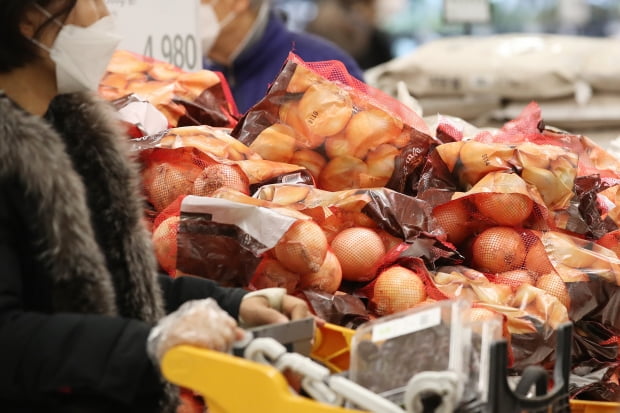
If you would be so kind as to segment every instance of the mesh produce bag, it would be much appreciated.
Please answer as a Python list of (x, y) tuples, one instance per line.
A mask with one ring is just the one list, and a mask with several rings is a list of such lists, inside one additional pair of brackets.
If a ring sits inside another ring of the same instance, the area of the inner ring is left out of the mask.
[(133, 151), (137, 152), (142, 168), (142, 177), (146, 198), (152, 210), (149, 216), (159, 213), (180, 195), (190, 195), (209, 196), (216, 190), (222, 187), (231, 188), (244, 194), (248, 194), (265, 183), (281, 180), (287, 180), (291, 182), (311, 182), (311, 177), (300, 166), (265, 160), (246, 146), (229, 135), (228, 130), (203, 125), (169, 129), (154, 135), (131, 140)]
[(263, 99), (246, 113), (232, 132), (234, 136), (267, 159), (293, 163), (306, 167), (312, 174), (319, 188), (332, 191), (337, 191), (354, 188), (386, 187), (405, 193), (412, 193), (426, 155), (437, 142), (429, 136), (427, 126), (415, 113), (396, 100), (352, 78), (341, 63), (334, 61), (306, 63), (292, 53), (280, 73)]
[(205, 70), (186, 72), (171, 64), (123, 50), (117, 50), (111, 60), (105, 75), (100, 83), (99, 94), (108, 101), (117, 101), (121, 104), (126, 96), (135, 94), (151, 103), (165, 115), (171, 127), (208, 124), (213, 126), (230, 127), (235, 126), (239, 115), (227, 82), (221, 73)]
[(226, 199), (226, 195), (210, 197), (187, 196), (179, 198), (160, 213), (154, 223), (153, 242), (157, 258), (161, 268), (172, 276), (191, 275), (212, 279), (223, 285), (241, 287), (247, 287), (251, 277), (259, 265), (266, 251), (273, 248), (295, 222), (310, 219), (294, 211), (265, 207), (269, 204), (265, 202), (258, 204), (249, 197), (229, 189), (219, 190), (235, 194), (235, 201)]

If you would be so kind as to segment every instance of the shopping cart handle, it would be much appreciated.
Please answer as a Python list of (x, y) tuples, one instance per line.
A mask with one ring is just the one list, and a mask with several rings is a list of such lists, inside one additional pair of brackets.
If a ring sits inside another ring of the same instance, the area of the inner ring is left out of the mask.
[(210, 413), (322, 413), (362, 413), (358, 411), (320, 403), (292, 392), (285, 378), (275, 367), (261, 364), (225, 353), (184, 345), (173, 347), (164, 355), (161, 367), (164, 377), (173, 384), (193, 390), (204, 397), (209, 407)]

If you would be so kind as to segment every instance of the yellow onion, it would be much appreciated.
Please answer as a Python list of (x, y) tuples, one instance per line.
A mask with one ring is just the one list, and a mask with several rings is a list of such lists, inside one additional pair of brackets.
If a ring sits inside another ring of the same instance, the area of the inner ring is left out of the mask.
[(284, 124), (276, 123), (263, 130), (250, 145), (249, 148), (259, 154), (264, 159), (281, 162), (289, 162), (291, 159), (296, 146), (295, 133), (292, 128)]
[(337, 234), (333, 239), (331, 243), (332, 250), (340, 262), (342, 270), (342, 275), (345, 280), (362, 282), (371, 280), (375, 276), (374, 272), (375, 268), (386, 253), (385, 247), (381, 238), (374, 230), (363, 227), (353, 227), (344, 230)]
[(353, 157), (345, 157), (333, 158), (323, 169), (319, 178), (319, 187), (325, 190), (334, 192), (347, 189), (360, 188), (360, 183), (359, 175), (362, 173), (367, 173), (367, 166), (363, 161)]
[(287, 93), (302, 93), (306, 91), (310, 86), (319, 83), (323, 83), (327, 81), (316, 73), (312, 71), (301, 65), (297, 65), (290, 79), (286, 89)]
[(249, 195), (249, 181), (247, 177), (238, 167), (231, 165), (216, 163), (206, 167), (193, 183), (192, 194), (199, 196), (211, 196), (217, 190), (223, 187), (226, 187), (240, 192)]
[(551, 272), (555, 269), (554, 268), (550, 261), (545, 247), (541, 241), (538, 238), (529, 246), (524, 265), (527, 270), (535, 272), (538, 276), (539, 275), (545, 274)]
[(455, 200), (441, 205), (434, 208), (432, 214), (438, 225), (443, 229), (447, 236), (448, 241), (456, 245), (460, 244), (466, 239), (469, 234), (469, 231), (466, 224), (470, 221), (470, 212), (464, 201), (460, 200)]
[(333, 159), (338, 157), (349, 156), (353, 156), (353, 151), (352, 146), (349, 140), (347, 140), (342, 134), (339, 134), (329, 137), (325, 140), (325, 152), (328, 158)]
[(181, 195), (187, 195), (192, 192), (193, 182), (196, 176), (200, 173), (202, 169), (190, 162), (170, 163), (164, 162), (162, 163), (152, 163), (146, 167), (142, 174), (146, 195), (148, 199), (157, 211), (161, 211)]
[(327, 239), (320, 226), (311, 220), (299, 220), (293, 224), (279, 241), (273, 249), (276, 258), (285, 268), (299, 274), (315, 273), (319, 270), (325, 259), (327, 253), (328, 245)]
[(549, 294), (557, 298), (567, 309), (570, 308), (570, 298), (567, 287), (560, 276), (554, 272), (550, 272), (550, 273), (542, 275), (539, 277), (536, 283), (536, 287), (540, 288)]
[(489, 144), (473, 141), (466, 141), (460, 149), (459, 155), (462, 166), (462, 173), (460, 178), (464, 183), (472, 185), (476, 184), (482, 177), (491, 172), (496, 171), (509, 171), (513, 168), (506, 162), (511, 159), (515, 150), (511, 147), (507, 145), (497, 144)]
[(366, 159), (366, 163), (368, 167), (368, 174), (380, 178), (390, 179), (395, 169), (395, 159), (399, 152), (398, 148), (389, 144), (382, 144), (375, 149), (369, 152)]
[(341, 131), (345, 127), (352, 115), (353, 108), (351, 99), (348, 93), (334, 84), (328, 83), (316, 84), (309, 87), (304, 94), (299, 103), (299, 112), (298, 117), (303, 123), (307, 132), (311, 135), (325, 137), (333, 135)]
[(424, 283), (416, 273), (408, 269), (401, 266), (394, 266), (387, 269), (377, 276), (373, 289), (372, 296), (370, 299), (371, 306), (379, 316), (383, 316), (396, 313), (413, 307), (419, 304), (425, 300), (427, 296)]
[(287, 185), (285, 186), (280, 186), (274, 187), (275, 191), (273, 193), (271, 200), (274, 204), (285, 205), (290, 205), (294, 204), (298, 202), (302, 202), (308, 195), (311, 187), (304, 185)]
[(160, 223), (152, 234), (152, 239), (155, 255), (161, 268), (169, 274), (174, 274), (176, 269), (177, 255), (177, 235), (180, 219), (178, 216), (171, 216)]
[(299, 284), (298, 286), (300, 290), (309, 289), (318, 290), (332, 294), (336, 292), (340, 286), (342, 279), (342, 271), (340, 263), (337, 258), (329, 249), (323, 263), (317, 272), (301, 275)]
[(526, 246), (519, 232), (509, 227), (490, 227), (478, 235), (474, 240), (472, 247), (472, 263), (474, 268), (484, 272), (497, 273), (518, 269), (522, 267), (526, 256), (527, 251)]
[(530, 215), (533, 209), (534, 203), (528, 196), (518, 193), (480, 193), (474, 195), (474, 202), (479, 212), (499, 225), (510, 226), (520, 226)]
[(365, 158), (369, 150), (372, 150), (383, 144), (388, 143), (395, 139), (402, 132), (402, 124), (384, 111), (377, 109), (371, 109), (356, 113), (352, 116), (345, 129), (345, 137), (350, 142), (353, 149), (353, 156), (361, 159)]
[(315, 181), (318, 181), (321, 172), (327, 162), (323, 156), (317, 152), (312, 150), (306, 149), (301, 149), (293, 153), (291, 160), (290, 158), (290, 163), (302, 166), (306, 168), (312, 175)]
[(547, 169), (533, 167), (523, 168), (521, 175), (524, 180), (537, 188), (546, 205), (552, 210), (566, 207), (573, 196), (573, 189), (576, 172), (574, 173), (567, 171), (559, 176)]
[(523, 284), (529, 284), (534, 285), (537, 275), (534, 273), (526, 269), (517, 269), (496, 274), (494, 281), (496, 283), (507, 285), (511, 287), (514, 291), (518, 288)]
[(296, 291), (299, 280), (299, 275), (294, 272), (288, 270), (280, 263), (277, 260), (266, 258), (260, 264), (250, 282), (250, 286), (256, 289), (272, 288), (273, 287), (285, 288), (290, 295)]

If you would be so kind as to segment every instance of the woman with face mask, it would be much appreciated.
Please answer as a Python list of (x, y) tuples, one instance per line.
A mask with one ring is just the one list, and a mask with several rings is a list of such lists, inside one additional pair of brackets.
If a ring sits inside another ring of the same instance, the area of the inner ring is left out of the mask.
[(205, 68), (222, 72), (226, 76), (239, 110), (243, 113), (265, 96), (268, 88), (278, 75), (290, 51), (294, 52), (306, 61), (339, 60), (344, 64), (350, 74), (358, 79), (363, 81), (363, 72), (352, 57), (333, 43), (316, 35), (289, 30), (281, 16), (272, 8), (271, 0), (201, 0), (201, 22), (203, 54), (205, 61)]
[[(247, 294), (244, 290), (223, 288), (210, 281), (188, 276), (174, 279), (158, 274), (149, 235), (143, 225), (138, 169), (127, 154), (124, 136), (116, 123), (113, 110), (93, 93), (119, 40), (103, 0), (0, 0), (0, 264), (0, 412), (152, 412), (175, 411), (178, 390), (164, 381), (157, 367), (161, 357), (173, 345), (186, 342), (224, 351), (242, 334), (234, 319), (241, 318), (249, 324), (280, 322), (309, 315), (305, 302), (277, 291)], [(269, 306), (277, 302), (279, 312)]]

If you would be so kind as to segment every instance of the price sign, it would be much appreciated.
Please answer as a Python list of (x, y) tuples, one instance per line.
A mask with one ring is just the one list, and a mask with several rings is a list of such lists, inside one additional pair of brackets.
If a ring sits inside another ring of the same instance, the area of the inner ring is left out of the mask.
[(489, 0), (444, 0), (444, 18), (447, 23), (488, 23), (491, 19), (491, 13)]
[(120, 44), (119, 48), (171, 63), (185, 70), (194, 71), (202, 68), (202, 56), (200, 44), (199, 7), (201, 0), (106, 0), (106, 4), (110, 12), (115, 18), (118, 30), (124, 38)]

